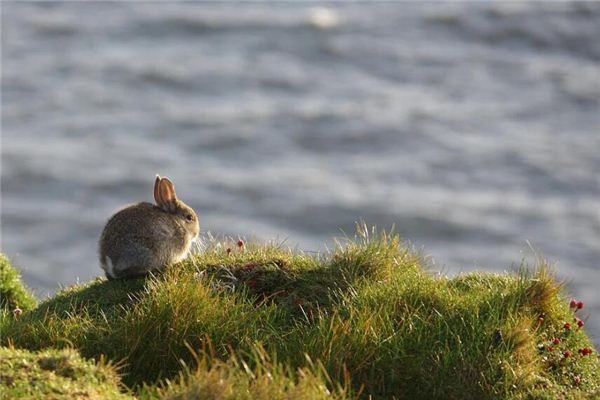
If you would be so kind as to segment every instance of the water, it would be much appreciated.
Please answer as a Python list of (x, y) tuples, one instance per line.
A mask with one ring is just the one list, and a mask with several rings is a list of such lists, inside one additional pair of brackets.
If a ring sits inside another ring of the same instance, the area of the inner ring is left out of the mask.
[(450, 274), (472, 270), (510, 270), (524, 257), (532, 260), (531, 246), (551, 260), (574, 294), (587, 302), (590, 333), (600, 335), (600, 155), (600, 4), (484, 3), (455, 4), (297, 5), (234, 5), (175, 3), (43, 3), (2, 3), (2, 248), (22, 269), (26, 281), (41, 297), (62, 285), (87, 280), (101, 273), (96, 256), (97, 241), (106, 219), (123, 204), (150, 199), (155, 172), (173, 178), (180, 196), (200, 213), (202, 228), (215, 234), (248, 235), (264, 240), (277, 238), (302, 249), (317, 251), (360, 219), (382, 227), (394, 226), (405, 238), (435, 259), (435, 267)]

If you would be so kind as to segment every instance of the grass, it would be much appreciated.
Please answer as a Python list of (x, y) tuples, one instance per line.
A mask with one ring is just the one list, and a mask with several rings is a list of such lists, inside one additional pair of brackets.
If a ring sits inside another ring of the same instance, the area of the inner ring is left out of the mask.
[(26, 289), (16, 268), (12, 266), (10, 262), (6, 256), (0, 253), (0, 309), (11, 311), (11, 312), (18, 308), (22, 310), (29, 310), (34, 308), (37, 302), (32, 293), (27, 289)]
[[(579, 398), (600, 397), (600, 365), (596, 354), (582, 355), (577, 350), (593, 347), (583, 328), (578, 329), (561, 285), (554, 279), (544, 261), (511, 274), (468, 273), (451, 279), (429, 273), (421, 256), (403, 244), (397, 235), (378, 232), (361, 225), (355, 238), (343, 243), (332, 253), (316, 256), (296, 252), (271, 244), (245, 244), (211, 241), (205, 251), (153, 277), (124, 281), (97, 280), (68, 288), (18, 317), (5, 312), (0, 320), (1, 344), (35, 351), (50, 348), (75, 348), (85, 359), (105, 358), (121, 365), (122, 379), (133, 395), (143, 398), (215, 398), (219, 399), (270, 398), (437, 398), (484, 399), (507, 398)], [(574, 327), (565, 331), (565, 321)], [(561, 341), (556, 345), (550, 343), (555, 337)]]
[(282, 364), (272, 362), (264, 351), (257, 348), (253, 354), (256, 358), (255, 367), (252, 371), (240, 359), (232, 358), (226, 362), (215, 361), (208, 364), (207, 358), (198, 359), (198, 364), (194, 370), (184, 368), (176, 379), (163, 382), (159, 385), (143, 387), (135, 394), (121, 385), (117, 367), (104, 361), (95, 362), (82, 359), (76, 351), (71, 349), (56, 350), (50, 349), (35, 352), (9, 347), (0, 347), (0, 398), (5, 399), (104, 399), (112, 400), (155, 399), (188, 400), (197, 399), (253, 399), (268, 398), (272, 400), (298, 400), (343, 399), (347, 398), (346, 388), (336, 386), (331, 390), (326, 387), (332, 384), (321, 366), (312, 365), (294, 372)]
[(307, 359), (307, 366), (295, 371), (287, 366), (271, 360), (268, 354), (261, 347), (257, 347), (254, 351), (246, 356), (246, 360), (251, 359), (253, 368), (249, 368), (247, 363), (243, 358), (233, 357), (225, 361), (219, 361), (205, 355), (197, 359), (197, 365), (194, 371), (186, 368), (180, 373), (177, 379), (153, 386), (146, 386), (137, 392), (140, 399), (177, 399), (182, 400), (205, 399), (229, 399), (250, 400), (259, 399), (282, 400), (312, 400), (329, 399), (340, 400), (350, 398), (348, 386), (338, 384), (331, 381), (322, 365), (313, 363)]
[(121, 392), (116, 371), (110, 364), (85, 361), (74, 350), (47, 350), (35, 352), (4, 347), (0, 349), (0, 399), (15, 399), (19, 398), (36, 399), (125, 399), (132, 397)]

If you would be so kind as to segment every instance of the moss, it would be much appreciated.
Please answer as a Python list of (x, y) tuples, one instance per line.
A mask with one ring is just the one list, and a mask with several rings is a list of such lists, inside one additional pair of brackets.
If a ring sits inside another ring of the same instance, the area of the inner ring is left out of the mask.
[(22, 310), (29, 310), (34, 308), (36, 304), (36, 300), (32, 293), (24, 286), (17, 270), (13, 267), (8, 259), (4, 254), (0, 253), (0, 309), (12, 311), (17, 307)]
[(117, 376), (113, 367), (84, 360), (73, 350), (48, 350), (37, 352), (32, 352), (11, 348), (1, 347), (0, 355), (0, 398), (5, 399), (25, 398), (30, 399), (131, 399), (132, 397), (120, 392)]
[[(123, 382), (140, 393), (188, 398), (207, 389), (204, 382), (225, 382), (226, 391), (214, 398), (244, 398), (241, 393), (257, 393), (255, 399), (291, 395), (282, 388), (324, 387), (337, 397), (412, 398), (574, 398), (600, 395), (600, 367), (597, 357), (578, 355), (578, 349), (593, 346), (582, 328), (565, 331), (563, 324), (574, 319), (564, 295), (545, 262), (512, 274), (468, 273), (451, 279), (430, 274), (421, 257), (402, 243), (398, 236), (369, 230), (362, 226), (356, 237), (326, 255), (307, 255), (273, 245), (248, 244), (238, 248), (233, 242), (210, 242), (204, 251), (156, 276), (128, 281), (106, 281), (101, 279), (65, 290), (20, 317), (5, 320), (2, 340), (27, 349), (74, 346), (87, 358), (105, 357), (116, 362), (123, 360)], [(274, 388), (258, 390), (264, 384), (249, 378), (278, 373)], [(559, 336), (561, 344), (550, 352), (549, 342)], [(264, 357), (256, 357), (256, 348), (264, 349)], [(562, 358), (563, 351), (571, 351), (574, 357)], [(198, 371), (182, 377), (182, 371)], [(157, 385), (165, 390), (148, 390)]]

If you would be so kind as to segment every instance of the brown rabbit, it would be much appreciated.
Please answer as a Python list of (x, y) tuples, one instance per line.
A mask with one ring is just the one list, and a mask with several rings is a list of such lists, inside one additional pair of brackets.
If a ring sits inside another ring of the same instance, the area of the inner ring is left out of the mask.
[(168, 179), (157, 175), (154, 187), (154, 197), (156, 205), (145, 202), (132, 205), (121, 210), (111, 217), (105, 227), (100, 238), (99, 247), (100, 264), (109, 279), (131, 278), (145, 275), (151, 271), (158, 270), (170, 264), (183, 260), (189, 253), (193, 241), (199, 234), (199, 223), (197, 215), (192, 208), (188, 206), (177, 198), (173, 183)]

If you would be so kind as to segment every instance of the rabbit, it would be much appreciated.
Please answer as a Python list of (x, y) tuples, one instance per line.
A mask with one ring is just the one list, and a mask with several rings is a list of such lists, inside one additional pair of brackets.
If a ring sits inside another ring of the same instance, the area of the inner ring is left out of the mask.
[(154, 186), (154, 197), (156, 205), (146, 202), (138, 203), (127, 207), (119, 211), (109, 219), (101, 235), (99, 242), (99, 251), (100, 265), (109, 280), (140, 277), (186, 258), (190, 250), (192, 242), (197, 238), (200, 229), (198, 217), (193, 209), (177, 198), (173, 184), (168, 178), (157, 175)]

